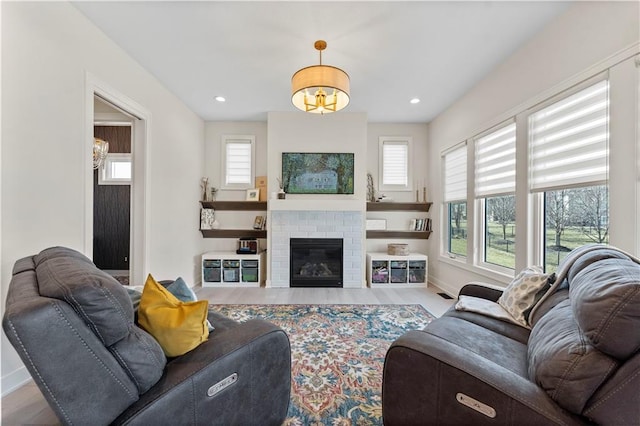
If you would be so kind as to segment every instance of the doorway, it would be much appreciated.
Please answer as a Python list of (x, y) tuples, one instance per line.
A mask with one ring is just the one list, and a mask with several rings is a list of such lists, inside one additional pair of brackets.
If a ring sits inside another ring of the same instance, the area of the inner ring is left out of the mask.
[[(89, 258), (94, 259), (94, 189), (95, 172), (92, 165), (92, 157), (95, 126), (104, 126), (125, 127), (129, 129), (131, 182), (129, 186), (129, 240), (129, 248), (118, 252), (117, 256), (121, 261), (127, 258), (129, 277), (129, 282), (134, 285), (143, 283), (148, 269), (149, 261), (148, 257), (149, 251), (147, 235), (149, 235), (149, 222), (146, 218), (146, 212), (150, 211), (146, 184), (149, 180), (149, 169), (147, 163), (151, 112), (135, 101), (89, 73), (86, 73), (86, 98), (85, 133), (86, 137), (85, 152), (86, 163), (85, 208), (85, 237), (84, 252)], [(105, 214), (111, 214), (116, 211), (122, 213), (120, 207), (126, 203), (117, 202), (115, 207), (111, 206), (105, 210)], [(129, 253), (128, 257), (123, 253)]]
[[(131, 123), (110, 122), (104, 125), (97, 119), (94, 128), (94, 137), (101, 139), (109, 143), (109, 151), (105, 163), (94, 171), (93, 234), (93, 261), (97, 267), (108, 272), (122, 282), (128, 285), (129, 277), (130, 241), (131, 237), (131, 187), (133, 183), (131, 179)], [(114, 173), (118, 174), (114, 179)]]
[(132, 118), (98, 96), (94, 96), (94, 137), (108, 142), (109, 147), (107, 156), (99, 167), (93, 172), (93, 261), (96, 266), (114, 276), (123, 284), (129, 284), (131, 236), (131, 200), (133, 180), (131, 175), (132, 145)]

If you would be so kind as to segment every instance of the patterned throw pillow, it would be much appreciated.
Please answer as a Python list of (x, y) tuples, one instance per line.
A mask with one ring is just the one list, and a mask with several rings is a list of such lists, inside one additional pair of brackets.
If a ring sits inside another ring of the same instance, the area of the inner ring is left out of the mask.
[(536, 266), (526, 268), (519, 273), (505, 289), (498, 302), (519, 324), (525, 327), (530, 327), (528, 320), (528, 315), (533, 307), (548, 288), (548, 279), (549, 275), (543, 273), (542, 269)]

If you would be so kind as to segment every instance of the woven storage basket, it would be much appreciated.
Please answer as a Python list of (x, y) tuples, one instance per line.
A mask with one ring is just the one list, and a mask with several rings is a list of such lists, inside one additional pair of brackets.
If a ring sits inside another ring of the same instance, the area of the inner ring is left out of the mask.
[(388, 248), (387, 253), (390, 255), (399, 255), (403, 256), (405, 255), (409, 255), (409, 245), (407, 244), (395, 243), (390, 243), (392, 244), (388, 244)]

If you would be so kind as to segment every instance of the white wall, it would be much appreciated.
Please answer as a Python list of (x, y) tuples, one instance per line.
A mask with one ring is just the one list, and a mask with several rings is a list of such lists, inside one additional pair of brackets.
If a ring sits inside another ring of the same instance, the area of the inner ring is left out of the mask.
[[(399, 136), (412, 138), (410, 165), (412, 172), (411, 182), (418, 185), (420, 202), (423, 198), (422, 187), (426, 184), (428, 175), (428, 127), (426, 123), (369, 123), (367, 138), (367, 172), (372, 174), (376, 194), (379, 194), (378, 187), (380, 179), (379, 162), (379, 137), (386, 136)], [(408, 230), (411, 218), (426, 217), (418, 212), (368, 212), (367, 219), (386, 219), (388, 230)], [(404, 240), (395, 238), (391, 239), (367, 239), (366, 244), (367, 252), (386, 252), (388, 243), (397, 242), (408, 243), (411, 253), (427, 253), (427, 240), (417, 239), (408, 239)], [(415, 189), (410, 191), (381, 191), (387, 196), (398, 202), (411, 202), (416, 201)], [(431, 202), (432, 194), (427, 193), (427, 200)], [(433, 217), (433, 210), (426, 216)]]
[[(429, 179), (428, 192), (434, 195), (432, 213), (435, 228), (438, 235), (444, 225), (441, 220), (442, 195), (440, 153), (445, 149), (473, 136), (526, 107), (541, 94), (563, 86), (571, 78), (620, 51), (637, 43), (640, 35), (639, 20), (639, 4), (635, 2), (576, 2), (562, 15), (549, 24), (546, 28), (518, 50), (479, 84), (429, 124)], [(477, 269), (453, 265), (440, 256), (441, 239), (434, 235), (429, 241), (430, 269), (430, 281), (454, 295), (465, 282), (479, 280), (504, 284), (505, 280), (495, 280), (480, 274)], [(610, 187), (612, 191), (625, 190), (627, 195), (616, 193), (611, 194), (611, 205), (612, 223), (615, 217), (630, 216), (637, 222), (637, 210), (630, 211), (616, 200), (627, 199), (636, 200), (637, 189), (629, 183), (637, 182), (638, 172), (636, 162), (632, 160), (619, 165), (625, 170), (618, 169), (610, 175)], [(631, 140), (623, 144), (612, 141), (610, 146), (612, 167), (617, 166), (616, 158), (625, 157), (621, 150), (634, 158), (636, 138), (632, 130), (626, 129), (627, 135), (631, 135)], [(637, 235), (632, 236), (636, 244), (620, 240), (612, 231), (610, 244), (619, 244), (633, 250), (637, 245)], [(517, 262), (521, 265), (527, 260), (521, 255)], [(519, 255), (522, 247), (519, 233)]]
[[(110, 40), (70, 4), (58, 2), (32, 3), (2, 2), (2, 184), (2, 232), (1, 237), (2, 307), (13, 263), (19, 258), (36, 253), (49, 246), (60, 245), (82, 250), (85, 242), (85, 174), (88, 157), (85, 116), (85, 73), (90, 73), (140, 105), (152, 114), (149, 145), (148, 198), (148, 271), (161, 279), (181, 276), (194, 283), (198, 269), (196, 261), (202, 244), (197, 224), (200, 177), (203, 173), (204, 122)], [(2, 349), (2, 391), (6, 392), (27, 378), (27, 372), (3, 334)]]
[[(223, 181), (223, 166), (222, 135), (255, 135), (255, 176), (267, 176), (267, 122), (205, 122), (205, 147), (204, 156), (205, 168), (203, 176), (208, 177), (210, 186), (220, 188)], [(229, 211), (217, 211), (216, 217), (222, 229), (251, 229), (256, 215), (266, 216), (266, 212), (252, 211), (247, 212)], [(205, 238), (202, 243), (202, 251), (235, 251), (237, 247), (237, 238)], [(245, 200), (246, 190), (220, 190), (217, 194), (216, 199), (225, 201), (240, 200)], [(262, 248), (266, 248), (266, 241), (261, 241)]]
[[(366, 141), (367, 129), (366, 114), (343, 112), (325, 115), (311, 114), (305, 114), (298, 112), (269, 112), (268, 117), (268, 140), (267, 163), (268, 189), (269, 193), (278, 190), (277, 178), (281, 175), (282, 152), (323, 152), (354, 153), (354, 160), (355, 178), (353, 195), (325, 195), (322, 199), (349, 199), (364, 200), (366, 195), (367, 147)], [(300, 199), (313, 198), (319, 197), (314, 195), (293, 195), (289, 197)]]

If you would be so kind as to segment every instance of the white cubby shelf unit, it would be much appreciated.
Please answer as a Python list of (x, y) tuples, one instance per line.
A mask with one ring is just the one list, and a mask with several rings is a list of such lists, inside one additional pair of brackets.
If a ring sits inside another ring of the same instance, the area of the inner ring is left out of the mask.
[(202, 254), (201, 276), (202, 274), (202, 287), (259, 287), (265, 283), (265, 251), (255, 254), (238, 254), (234, 252), (210, 252)]
[(371, 288), (410, 287), (426, 287), (428, 274), (428, 257), (423, 254), (410, 254), (405, 256), (397, 255), (391, 255), (381, 252), (371, 252), (367, 254), (367, 279), (368, 283)]

